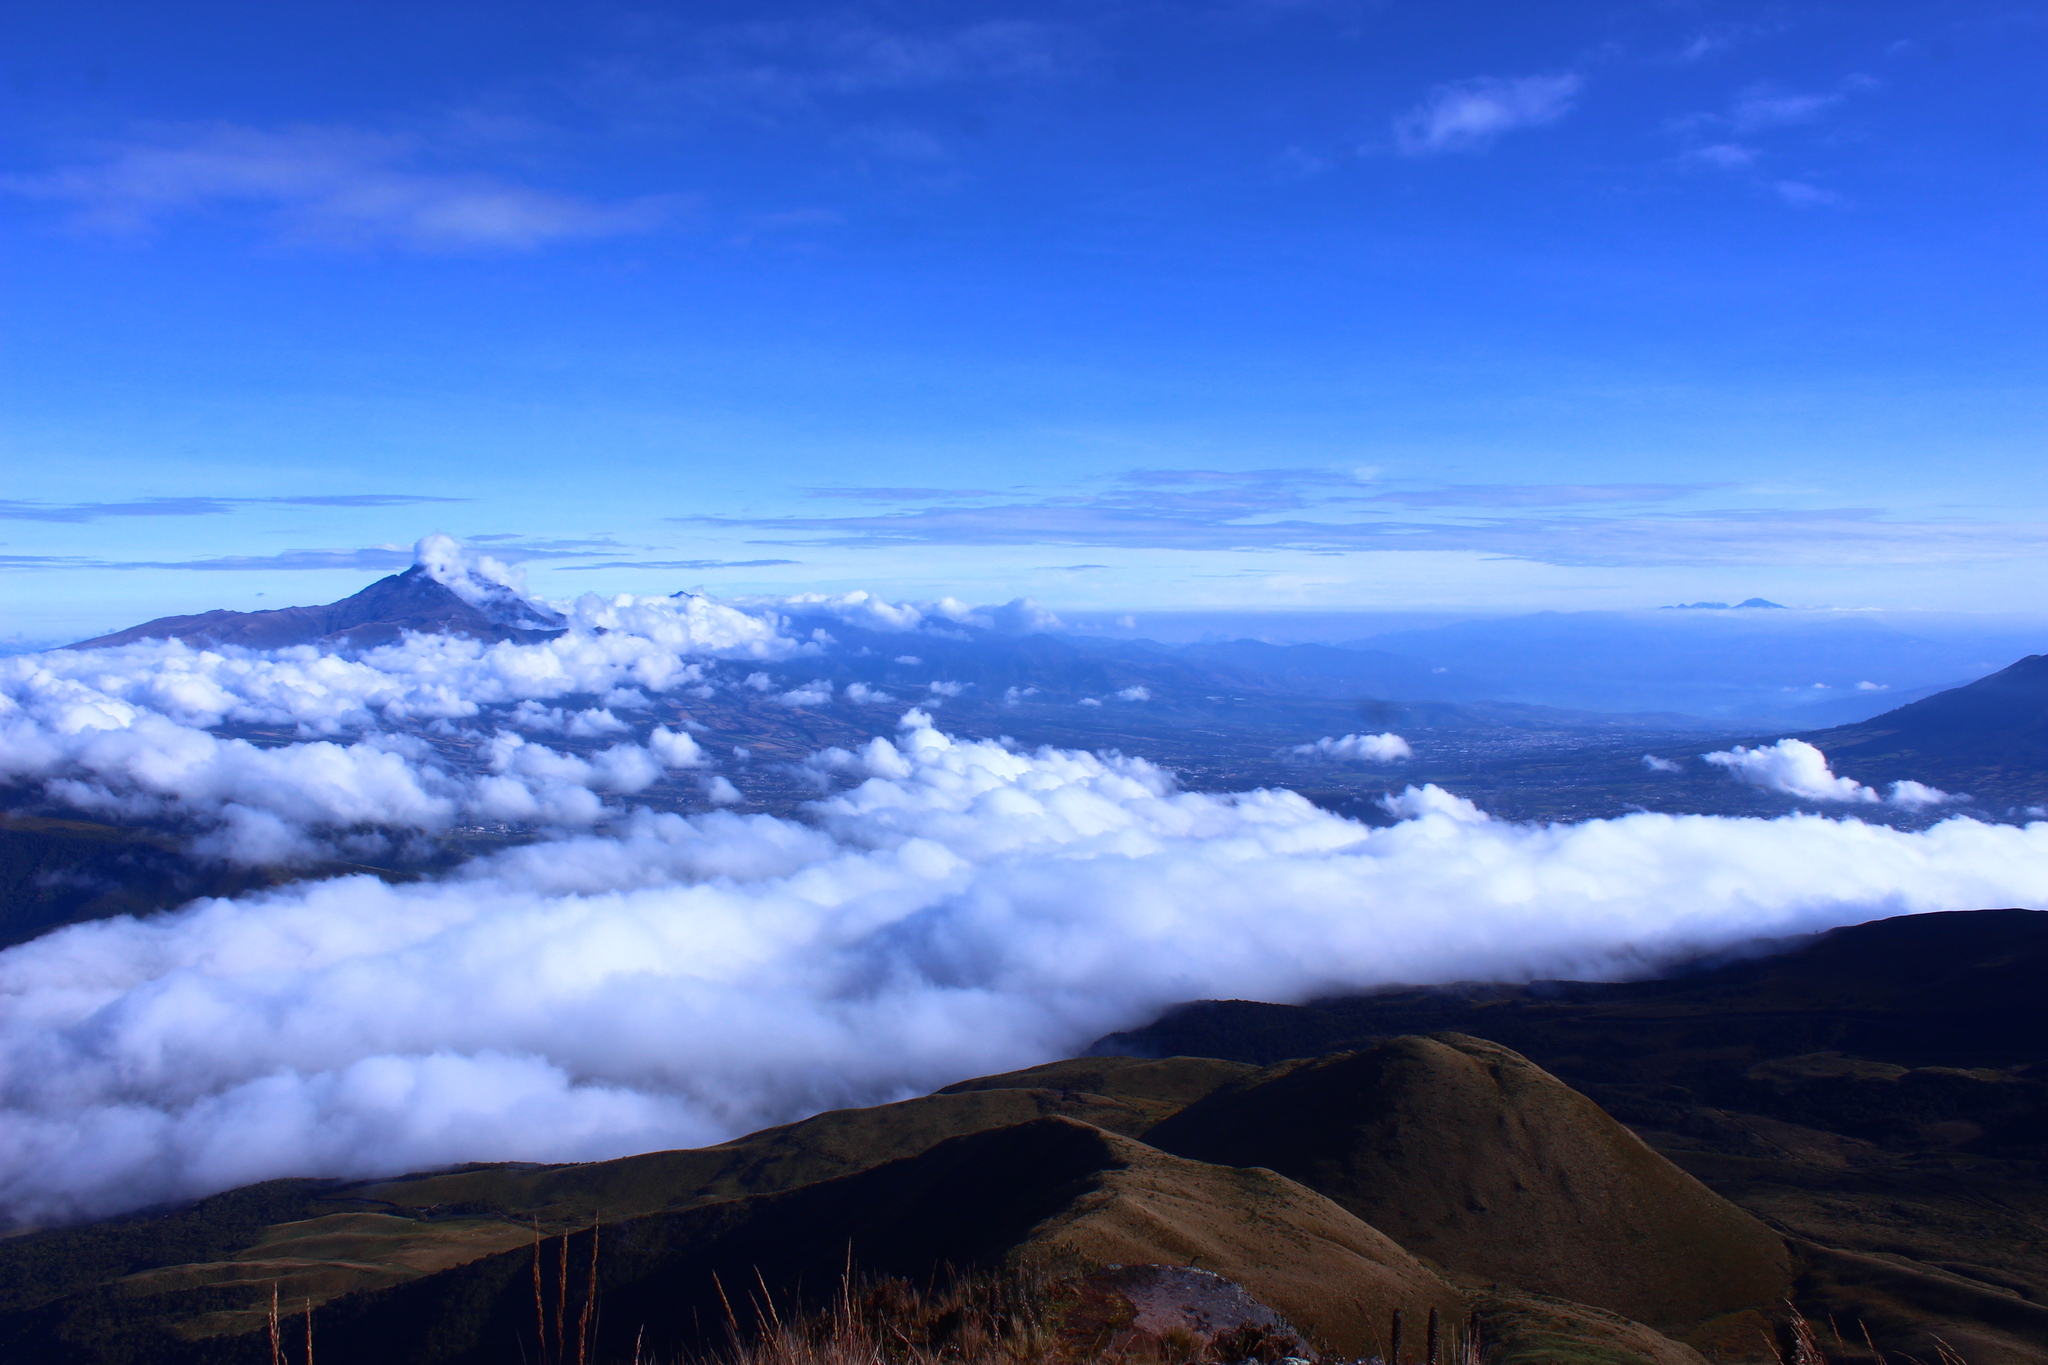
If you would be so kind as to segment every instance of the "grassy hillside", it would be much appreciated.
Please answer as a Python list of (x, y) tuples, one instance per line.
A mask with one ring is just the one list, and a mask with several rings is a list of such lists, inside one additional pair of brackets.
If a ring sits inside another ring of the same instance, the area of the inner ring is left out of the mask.
[[(0, 1357), (58, 1364), (269, 1362), (272, 1295), (329, 1365), (471, 1365), (508, 1360), (627, 1362), (726, 1352), (740, 1326), (739, 1365), (818, 1365), (885, 1321), (903, 1362), (985, 1361), (995, 1332), (1009, 1361), (1097, 1359), (1112, 1338), (1129, 1359), (1232, 1361), (1310, 1349), (1345, 1358), (1388, 1354), (1400, 1314), (1404, 1361), (1423, 1359), (1432, 1309), (1447, 1352), (1479, 1340), (1488, 1360), (1679, 1364), (1799, 1359), (1803, 1330), (1843, 1365), (1959, 1352), (1975, 1365), (2048, 1363), (2048, 1191), (2040, 980), (2048, 914), (1994, 911), (1881, 922), (1661, 982), (1417, 991), (1293, 1007), (1221, 1001), (1185, 1008), (1109, 1047), (1185, 1055), (1085, 1057), (958, 1083), (918, 1100), (824, 1114), (714, 1147), (566, 1166), (488, 1165), (367, 1182), (279, 1181), (169, 1211), (0, 1240)], [(1188, 1336), (1191, 1305), (1216, 1294), (1254, 1337)]]

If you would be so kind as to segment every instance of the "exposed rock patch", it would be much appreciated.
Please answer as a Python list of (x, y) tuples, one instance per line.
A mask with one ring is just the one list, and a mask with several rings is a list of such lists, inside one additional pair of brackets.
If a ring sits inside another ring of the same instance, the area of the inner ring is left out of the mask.
[(1319, 1355), (1286, 1320), (1234, 1283), (1213, 1273), (1181, 1265), (1116, 1265), (1049, 1286), (1046, 1297), (1056, 1318), (1060, 1354), (1064, 1359), (1153, 1361), (1185, 1359), (1195, 1352), (1222, 1360), (1271, 1362), (1294, 1358), (1316, 1365)]

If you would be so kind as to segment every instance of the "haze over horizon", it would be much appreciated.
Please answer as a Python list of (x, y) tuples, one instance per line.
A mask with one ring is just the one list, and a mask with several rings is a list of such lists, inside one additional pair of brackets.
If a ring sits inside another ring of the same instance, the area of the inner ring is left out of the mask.
[(1083, 6), (1025, 5), (359, 6), (332, 12), (84, 3), (11, 18), (0, 213), (8, 326), (0, 437), (8, 457), (0, 635), (47, 643), (174, 612), (331, 601), (408, 562), (411, 539), (438, 526), (528, 566), (538, 592), (872, 590), (893, 599), (1034, 597), (1057, 610), (1515, 611), (1647, 608), (1702, 599), (1903, 610), (2033, 612), (2048, 524), (2043, 429), (2038, 73), (2048, 22), (2038, 5), (1943, 5), (1255, 3)]

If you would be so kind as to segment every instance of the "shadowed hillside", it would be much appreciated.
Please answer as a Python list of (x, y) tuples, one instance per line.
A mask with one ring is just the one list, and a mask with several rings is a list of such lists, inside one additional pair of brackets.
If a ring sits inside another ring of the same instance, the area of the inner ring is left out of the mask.
[[(1420, 1331), (1425, 1315), (1549, 1324), (1542, 1331), (1642, 1345), (1630, 1358), (1691, 1365), (1698, 1359), (1649, 1328), (1616, 1325), (1596, 1308), (1550, 1305), (1413, 1253), (1326, 1191), (1266, 1168), (1179, 1156), (1135, 1137), (1251, 1071), (1241, 1065), (1192, 1059), (1081, 1059), (963, 1084), (920, 1100), (826, 1115), (715, 1148), (556, 1168), (493, 1167), (370, 1183), (277, 1182), (172, 1213), (20, 1238), (0, 1248), (12, 1292), (0, 1321), (0, 1346), (38, 1361), (230, 1361), (267, 1359), (266, 1312), (273, 1285), (285, 1303), (309, 1303), (323, 1362), (477, 1362), (515, 1358), (532, 1331), (535, 1264), (560, 1280), (573, 1266), (604, 1303), (598, 1357), (623, 1359), (634, 1339), (663, 1349), (703, 1349), (721, 1338), (733, 1285), (797, 1314), (833, 1293), (847, 1265), (924, 1284), (955, 1269), (1053, 1276), (1105, 1265), (1193, 1265), (1226, 1277), (1338, 1355), (1372, 1354), (1398, 1310)], [(1682, 1189), (1754, 1240), (1743, 1271), (1709, 1292), (1713, 1309), (1766, 1307), (1784, 1278), (1783, 1250), (1762, 1227), (1644, 1150), (1615, 1177), (1627, 1191)], [(1492, 1059), (1528, 1079), (1506, 1112), (1570, 1146), (1597, 1145), (1610, 1120), (1504, 1052)], [(1608, 1181), (1591, 1202), (1551, 1182), (1537, 1197), (1576, 1205), (1562, 1217), (1604, 1246), (1633, 1235), (1607, 1218)], [(1671, 1293), (1648, 1288), (1647, 1315), (1692, 1326), (1704, 1302), (1696, 1282)], [(1516, 1181), (1513, 1154), (1477, 1153), (1468, 1175), (1488, 1187)], [(1437, 1112), (1421, 1140), (1452, 1141), (1465, 1114)], [(1354, 1115), (1319, 1119), (1341, 1145)], [(1474, 1043), (1452, 1039), (1425, 1049), (1465, 1057)], [(1273, 1110), (1278, 1125), (1318, 1118), (1309, 1111)], [(160, 1230), (161, 1257), (149, 1256), (151, 1230)], [(1690, 1226), (1665, 1249), (1681, 1255)]]
[[(1237, 1001), (1190, 1003), (1143, 1029), (1102, 1040), (1105, 1053), (1188, 1052), (1262, 1064), (1373, 1045), (1386, 1037), (1451, 1029), (1507, 1045), (1582, 1091), (1685, 1171), (1789, 1238), (1802, 1273), (1794, 1297), (1809, 1313), (1857, 1319), (1932, 1351), (1935, 1332), (1974, 1359), (2043, 1359), (2048, 1347), (2048, 1041), (2048, 912), (2001, 910), (1901, 917), (1833, 931), (1766, 957), (1697, 969), (1657, 981), (1411, 989), (1293, 1006)], [(1277, 1168), (1310, 1158), (1269, 1149)], [(1174, 1125), (1151, 1135), (1171, 1146)]]
[(1857, 724), (1841, 726), (1803, 736), (1827, 753), (1836, 770), (1866, 781), (1887, 780), (1909, 774), (1944, 786), (1972, 792), (1980, 800), (2039, 800), (2044, 794), (2040, 781), (2048, 766), (2048, 655), (2032, 655), (1977, 681), (1930, 696)]
[(1696, 1365), (1797, 1355), (1784, 1299), (1830, 1330), (1830, 1357), (1847, 1365), (1883, 1365), (1855, 1341), (1930, 1361), (1951, 1348), (1975, 1365), (2048, 1363), (2048, 1192), (2040, 980), (2048, 913), (1993, 911), (1881, 921), (1659, 982), (1405, 991), (1299, 1007), (1221, 1001), (1184, 1008), (1117, 1047), (1233, 1055), (1091, 1056), (959, 1083), (917, 1100), (821, 1115), (714, 1147), (566, 1166), (491, 1165), (372, 1181), (278, 1181), (163, 1211), (0, 1241), (0, 1356), (62, 1365), (268, 1362), (270, 1300), (304, 1307), (326, 1365), (447, 1365), (573, 1357), (536, 1339), (564, 1327), (602, 1363), (718, 1348), (733, 1317), (791, 1320), (829, 1305), (848, 1271), (932, 1287), (956, 1271), (1039, 1283), (1050, 1332), (1136, 1330), (1132, 1294), (1211, 1294), (1200, 1279), (1090, 1280), (1103, 1266), (1193, 1266), (1242, 1287), (1255, 1308), (1336, 1358), (1385, 1354), (1397, 1311), (1410, 1323), (1401, 1360), (1420, 1359), (1425, 1316), (1477, 1333), (1493, 1359)]

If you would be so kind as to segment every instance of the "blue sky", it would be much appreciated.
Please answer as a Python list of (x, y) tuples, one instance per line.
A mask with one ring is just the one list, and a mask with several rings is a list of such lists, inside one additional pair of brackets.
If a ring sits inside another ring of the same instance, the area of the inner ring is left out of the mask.
[(2, 634), (49, 638), (176, 611), (330, 600), (407, 561), (401, 546), (439, 528), (524, 559), (541, 592), (868, 588), (900, 596), (1033, 597), (1066, 608), (1569, 609), (1747, 597), (1865, 607), (2033, 609), (2048, 548), (2042, 239), (2048, 7), (2040, 4), (1376, 3), (881, 4), (154, 6), (17, 6), (0, 35), (0, 387)]

